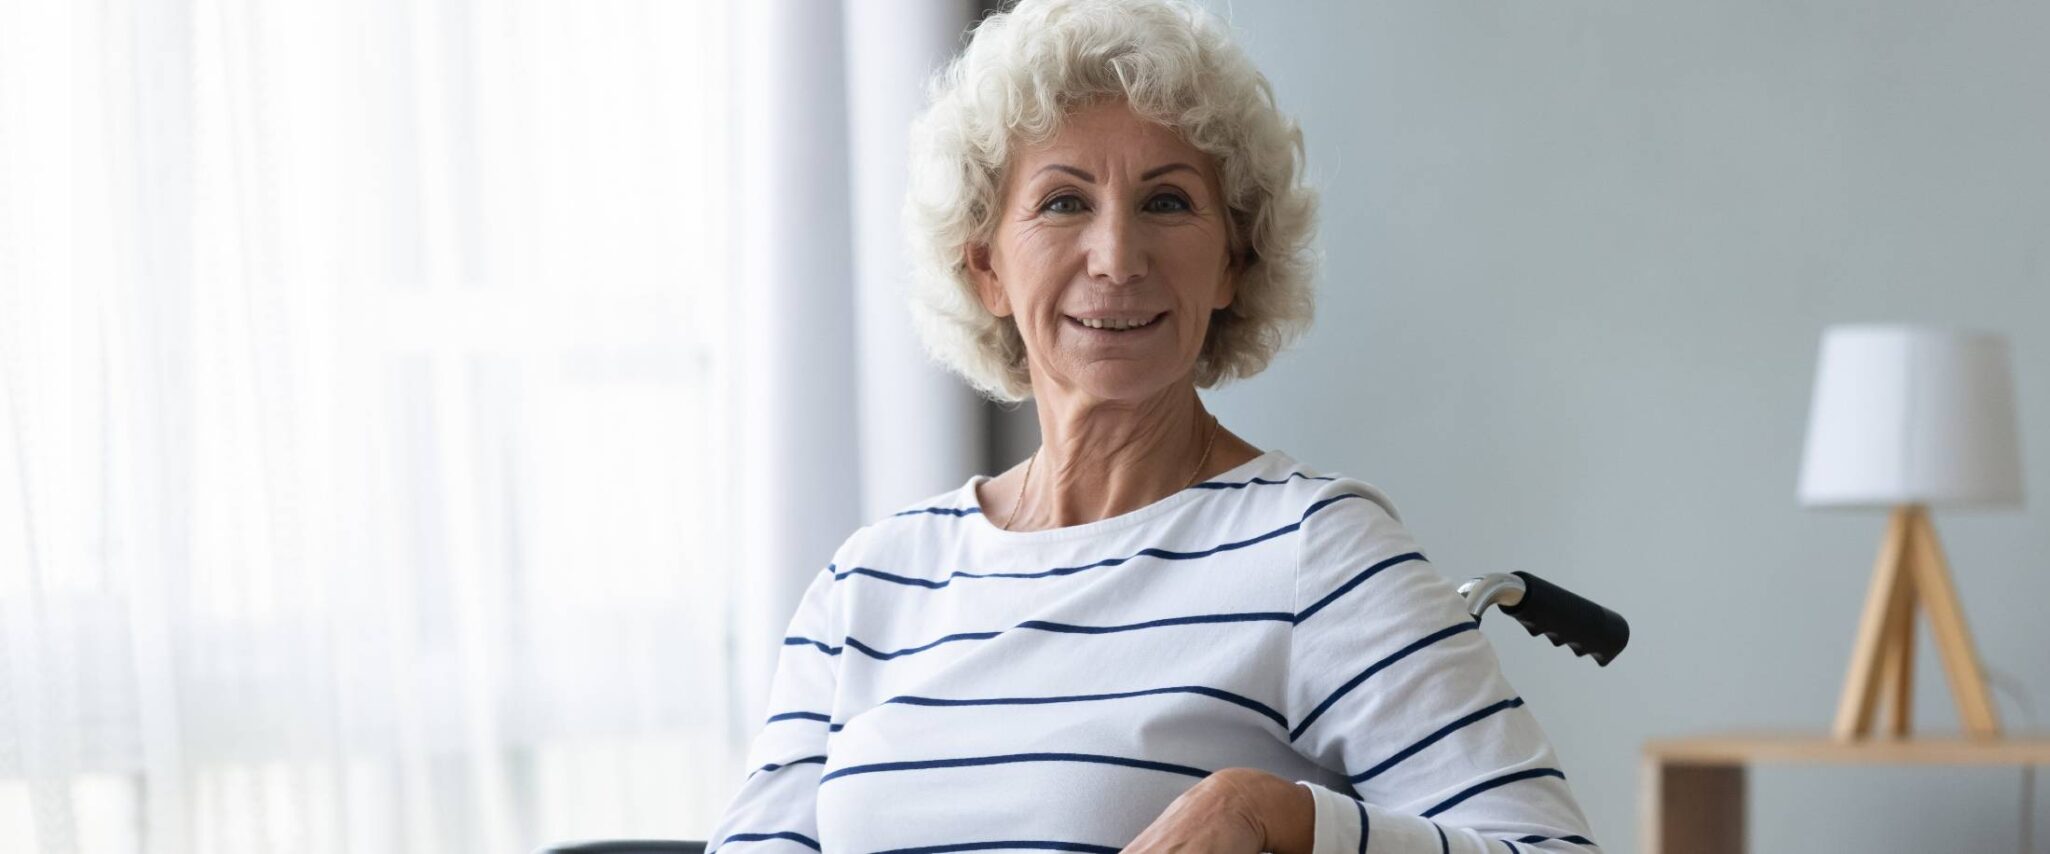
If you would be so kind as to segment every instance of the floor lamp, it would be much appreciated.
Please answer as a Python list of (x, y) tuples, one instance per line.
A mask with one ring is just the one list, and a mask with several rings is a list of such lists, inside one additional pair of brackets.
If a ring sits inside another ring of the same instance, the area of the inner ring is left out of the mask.
[(2017, 506), (2022, 499), (2017, 425), (2006, 344), (1998, 335), (1926, 327), (1858, 325), (1828, 327), (1822, 341), (1799, 484), (1800, 500), (1808, 507), (1891, 507), (1832, 732), (1838, 740), (1855, 741), (1872, 737), (1876, 712), (1885, 707), (1885, 734), (1902, 738), (1911, 731), (1915, 611), (1925, 611), (1967, 736), (1998, 738), (2000, 726), (1952, 579), (1928, 512), (1931, 507)]

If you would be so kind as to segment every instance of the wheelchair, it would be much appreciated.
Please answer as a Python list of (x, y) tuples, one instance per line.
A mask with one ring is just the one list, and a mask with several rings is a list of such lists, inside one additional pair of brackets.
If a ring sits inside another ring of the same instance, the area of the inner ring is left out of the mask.
[[(1520, 571), (1473, 577), (1457, 587), (1469, 613), (1478, 623), (1492, 606), (1518, 622), (1532, 637), (1541, 636), (1605, 667), (1628, 645), (1629, 627), (1624, 618), (1615, 612), (1534, 575)], [(561, 844), (539, 849), (534, 854), (706, 854), (706, 841), (643, 840), (608, 840)]]

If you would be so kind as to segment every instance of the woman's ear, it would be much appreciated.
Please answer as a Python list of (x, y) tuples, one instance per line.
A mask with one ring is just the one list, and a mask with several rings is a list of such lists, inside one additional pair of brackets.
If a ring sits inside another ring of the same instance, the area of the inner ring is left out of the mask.
[(1013, 313), (1007, 295), (994, 269), (989, 245), (982, 243), (968, 243), (963, 249), (964, 263), (975, 285), (978, 297), (984, 308), (996, 317), (1006, 317)]
[(1237, 286), (1247, 270), (1251, 256), (1251, 250), (1242, 251), (1234, 248), (1228, 248), (1226, 263), (1212, 308), (1219, 311), (1230, 306), (1235, 299)]

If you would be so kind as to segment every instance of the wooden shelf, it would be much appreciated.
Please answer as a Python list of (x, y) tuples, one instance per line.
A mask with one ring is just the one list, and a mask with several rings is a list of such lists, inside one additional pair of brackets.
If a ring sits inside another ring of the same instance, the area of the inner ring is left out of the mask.
[(1979, 738), (1960, 736), (1873, 737), (1860, 741), (1841, 741), (1820, 733), (1737, 733), (1720, 735), (1654, 740), (1644, 745), (1643, 850), (1648, 854), (1739, 854), (1746, 849), (1746, 776), (1750, 765), (1944, 765), (1997, 766), (2050, 765), (2050, 734)]
[(1940, 737), (1919, 736), (1902, 739), (1877, 737), (1855, 742), (1839, 742), (1825, 735), (1798, 733), (1742, 733), (1725, 735), (1648, 741), (1644, 748), (1645, 757), (1667, 763), (1704, 764), (1893, 764), (2004, 765), (2050, 764), (2050, 735), (1978, 739), (1960, 736)]

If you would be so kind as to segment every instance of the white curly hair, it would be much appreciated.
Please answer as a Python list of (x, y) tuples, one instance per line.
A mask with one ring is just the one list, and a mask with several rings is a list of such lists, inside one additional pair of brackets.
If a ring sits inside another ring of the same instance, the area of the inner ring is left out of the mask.
[(1311, 324), (1316, 192), (1303, 183), (1304, 145), (1297, 123), (1279, 111), (1270, 83), (1250, 62), (1215, 16), (1185, 0), (1021, 0), (1009, 12), (992, 14), (975, 27), (970, 45), (930, 81), (927, 107), (912, 125), (909, 188), (902, 216), (912, 265), (911, 309), (927, 353), (993, 400), (1016, 403), (1032, 396), (1025, 346), (1013, 317), (997, 318), (981, 305), (963, 251), (993, 238), (1011, 147), (1049, 140), (1072, 109), (1102, 96), (1122, 97), (1138, 115), (1174, 129), (1219, 164), (1233, 256), (1241, 261), (1233, 303), (1213, 313), (1194, 375), (1199, 388), (1255, 375)]

